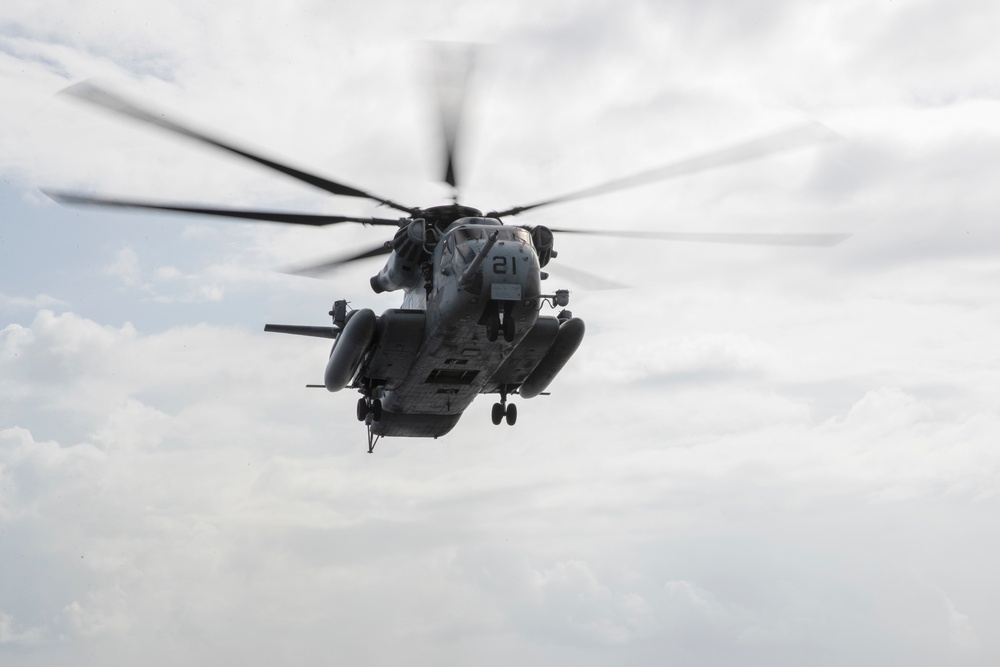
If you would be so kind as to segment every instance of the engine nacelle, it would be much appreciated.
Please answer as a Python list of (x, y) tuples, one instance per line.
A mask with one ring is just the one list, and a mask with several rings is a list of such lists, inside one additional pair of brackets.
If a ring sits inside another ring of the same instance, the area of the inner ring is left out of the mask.
[(324, 384), (328, 391), (335, 392), (348, 386), (358, 370), (375, 337), (378, 318), (371, 309), (362, 309), (352, 313), (338, 337), (331, 352), (324, 375)]
[(553, 249), (554, 243), (554, 237), (552, 231), (548, 228), (544, 226), (536, 226), (531, 229), (532, 241), (539, 259), (539, 266), (542, 267), (546, 266), (550, 259), (556, 257), (558, 253)]
[(411, 288), (417, 286), (423, 278), (421, 264), (429, 259), (430, 255), (426, 248), (427, 240), (427, 228), (424, 219), (417, 218), (397, 231), (391, 243), (393, 250), (382, 270), (369, 281), (375, 293)]
[(571, 318), (562, 323), (551, 346), (548, 351), (536, 367), (522, 383), (519, 390), (520, 396), (524, 398), (532, 398), (542, 393), (548, 386), (568, 361), (582, 342), (585, 331), (584, 322), (578, 318)]

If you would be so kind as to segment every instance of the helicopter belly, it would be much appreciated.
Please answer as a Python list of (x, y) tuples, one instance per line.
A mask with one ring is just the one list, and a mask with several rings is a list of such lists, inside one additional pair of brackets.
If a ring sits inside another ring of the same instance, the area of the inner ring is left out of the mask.
[(447, 317), (439, 318), (415, 354), (405, 377), (391, 380), (380, 387), (377, 393), (382, 404), (382, 416), (371, 425), (375, 435), (422, 437), (437, 437), (450, 431), (465, 411), (523, 340), (528, 339), (538, 316), (532, 307), (517, 315), (527, 324), (513, 341), (488, 341), (484, 326), (479, 323), (482, 301), (471, 299), (460, 307), (451, 309)]
[(410, 437), (430, 437), (435, 438), (446, 434), (451, 431), (461, 418), (461, 413), (448, 415), (426, 414), (394, 413), (383, 409), (382, 417), (371, 425), (372, 433), (379, 436)]
[(378, 435), (437, 437), (446, 433), (453, 428), (466, 408), (470, 405), (494, 372), (510, 353), (510, 344), (488, 341), (478, 334), (483, 327), (473, 322), (456, 327), (445, 335), (430, 337), (419, 351), (409, 372), (404, 380), (383, 388), (380, 392), (383, 409), (382, 417), (372, 424), (372, 432)]

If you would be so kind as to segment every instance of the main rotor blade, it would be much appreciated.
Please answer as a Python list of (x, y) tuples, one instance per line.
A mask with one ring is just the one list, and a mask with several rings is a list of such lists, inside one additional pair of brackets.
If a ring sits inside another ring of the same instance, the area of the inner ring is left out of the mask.
[(567, 278), (581, 286), (584, 290), (597, 291), (626, 289), (630, 288), (630, 286), (608, 278), (586, 271), (576, 268), (570, 267), (560, 262), (547, 265), (546, 269), (560, 276)]
[(800, 234), (780, 233), (672, 232), (621, 231), (602, 231), (550, 228), (552, 232), (564, 234), (574, 234), (639, 239), (708, 243), (777, 246), (828, 247), (836, 245), (851, 237), (851, 234), (833, 233)]
[(390, 243), (383, 243), (376, 247), (350, 256), (303, 265), (289, 267), (281, 270), (281, 272), (293, 275), (298, 275), (310, 277), (319, 277), (344, 265), (353, 262), (373, 257), (388, 255), (393, 251)]
[(237, 155), (336, 195), (366, 198), (407, 213), (414, 214), (416, 210), (353, 187), (312, 174), (275, 161), (200, 132), (170, 119), (164, 114), (143, 108), (88, 81), (84, 81), (64, 89), (63, 93), (101, 108), (154, 126)]
[(469, 78), (474, 68), (477, 54), (477, 45), (461, 43), (438, 43), (429, 44), (434, 90), (444, 145), (444, 171), (443, 180), (454, 188), (458, 188), (458, 179), (456, 173), (456, 159), (458, 138), (461, 128)]
[(670, 164), (549, 199), (522, 206), (517, 206), (498, 212), (487, 213), (488, 217), (504, 217), (540, 207), (599, 195), (636, 187), (650, 183), (710, 169), (761, 158), (773, 154), (838, 138), (837, 134), (819, 123), (810, 123), (733, 146)]
[(97, 206), (174, 212), (215, 216), (313, 226), (322, 226), (347, 222), (355, 222), (367, 225), (376, 225), (399, 226), (399, 220), (391, 219), (312, 214), (301, 214), (276, 211), (246, 210), (162, 204), (133, 200), (101, 198), (43, 189), (43, 193), (60, 204), (71, 205), (92, 205)]

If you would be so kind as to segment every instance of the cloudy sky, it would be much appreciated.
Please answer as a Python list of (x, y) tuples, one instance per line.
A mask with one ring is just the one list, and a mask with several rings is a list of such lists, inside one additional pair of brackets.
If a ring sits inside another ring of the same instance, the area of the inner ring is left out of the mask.
[[(995, 665), (1000, 657), (998, 493), (1000, 489), (1000, 187), (1000, 7), (991, 0), (740, 2), (734, 0), (425, 2), (5, 0), (0, 7), (0, 659), (3, 665), (345, 664), (624, 665)], [(815, 119), (841, 135), (838, 142), (524, 215), (524, 222), (595, 229), (854, 233), (835, 249), (763, 248), (559, 238), (550, 286), (574, 288), (571, 309), (589, 325), (586, 342), (546, 396), (521, 402), (517, 427), (492, 427), (489, 398), (478, 399), (452, 433), (438, 440), (386, 439), (368, 456), (351, 395), (304, 389), (322, 377), (327, 342), (264, 334), (264, 322), (322, 324), (334, 298), (380, 311), (398, 304), (398, 295), (373, 295), (366, 284), (380, 264), (358, 264), (323, 281), (287, 276), (275, 268), (368, 246), (385, 238), (378, 228), (309, 229), (58, 207), (38, 187), (222, 205), (368, 215), (387, 213), (361, 200), (341, 199), (55, 95), (86, 78), (299, 165), (415, 206), (446, 202), (421, 44), (428, 39), (483, 42), (462, 150), (463, 200), (485, 209), (522, 204)], [(628, 290), (588, 292), (558, 275), (560, 261), (634, 285)]]

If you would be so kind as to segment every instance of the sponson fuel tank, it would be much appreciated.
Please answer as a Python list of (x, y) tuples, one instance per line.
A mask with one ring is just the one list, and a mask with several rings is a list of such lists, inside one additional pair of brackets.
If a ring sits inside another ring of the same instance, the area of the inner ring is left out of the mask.
[(585, 331), (584, 322), (578, 318), (571, 318), (561, 323), (555, 339), (548, 351), (536, 367), (529, 375), (520, 386), (519, 393), (523, 398), (532, 398), (542, 393), (548, 386), (571, 357), (582, 342)]
[(335, 392), (345, 388), (353, 379), (373, 341), (377, 326), (377, 317), (371, 309), (362, 309), (351, 313), (333, 347), (325, 370), (324, 383), (328, 391)]

